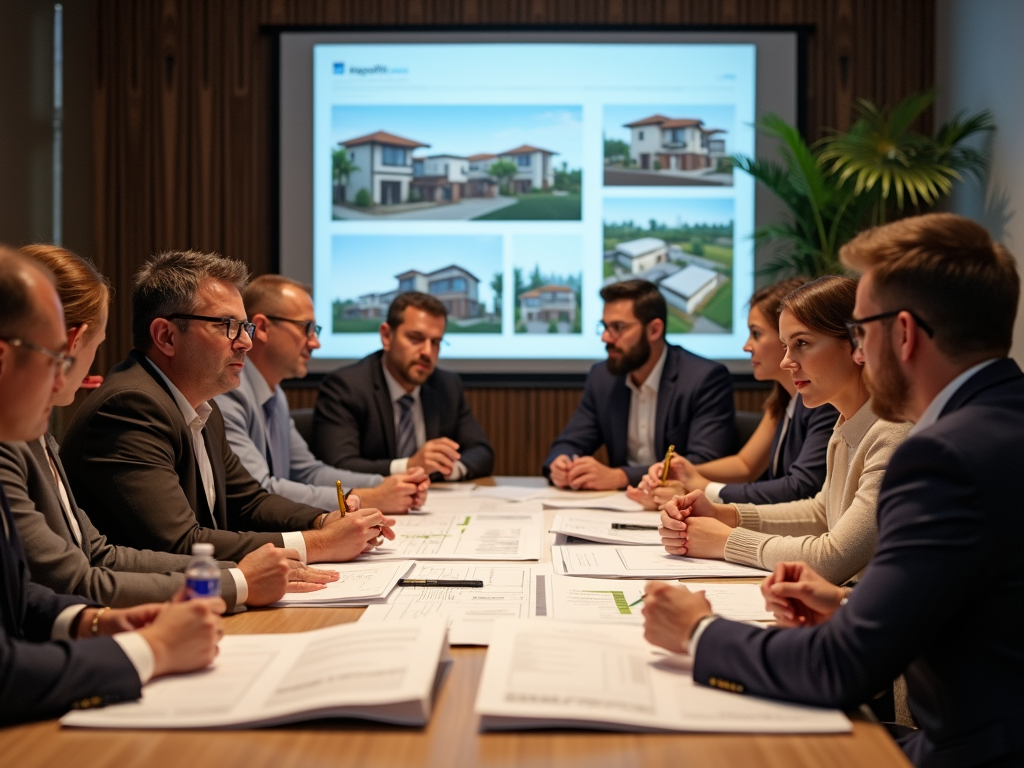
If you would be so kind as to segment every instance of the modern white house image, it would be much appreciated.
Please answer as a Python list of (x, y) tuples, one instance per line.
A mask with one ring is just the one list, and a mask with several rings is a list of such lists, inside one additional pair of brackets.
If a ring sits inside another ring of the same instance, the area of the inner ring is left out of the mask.
[(417, 291), (433, 296), (444, 304), (453, 319), (475, 318), (482, 314), (478, 296), (479, 279), (467, 270), (456, 265), (451, 265), (431, 272), (425, 273), (418, 270), (410, 270), (395, 276), (399, 283), (398, 292)]
[[(346, 151), (355, 170), (351, 171), (345, 184), (346, 190), (369, 190), (373, 205), (388, 205), (402, 203), (408, 199), (413, 175), (413, 150), (431, 145), (378, 130), (373, 133), (347, 140), (339, 143)], [(350, 201), (354, 199), (354, 194), (346, 194)]]
[(688, 314), (695, 312), (704, 300), (714, 292), (720, 281), (719, 273), (707, 268), (691, 264), (660, 281), (659, 287), (667, 302)]
[(376, 319), (385, 319), (391, 303), (398, 294), (397, 290), (380, 293), (369, 293), (358, 296), (357, 300), (346, 309), (345, 318)]
[(545, 333), (549, 331), (551, 322), (555, 322), (559, 332), (568, 333), (576, 319), (577, 309), (576, 292), (569, 286), (549, 284), (520, 293), (518, 297), (520, 305), (520, 318), (529, 333)]
[(518, 147), (499, 154), (499, 159), (510, 161), (516, 165), (518, 170), (511, 182), (513, 193), (528, 193), (535, 189), (550, 189), (554, 183), (554, 167), (551, 159), (557, 153), (525, 144)]
[(423, 158), (413, 158), (413, 179), (410, 185), (410, 197), (413, 198), (413, 193), (418, 193), (420, 201), (441, 202), (458, 202), (464, 195), (465, 186), (469, 179), (469, 158), (452, 155), (436, 155)]
[(668, 244), (662, 239), (651, 237), (646, 237), (620, 243), (616, 246), (614, 257), (619, 264), (635, 275), (648, 270), (660, 263), (668, 263)]
[(724, 130), (705, 127), (702, 120), (694, 118), (671, 118), (658, 113), (624, 125), (631, 130), (630, 159), (640, 170), (692, 171), (715, 167), (718, 159), (726, 156)]

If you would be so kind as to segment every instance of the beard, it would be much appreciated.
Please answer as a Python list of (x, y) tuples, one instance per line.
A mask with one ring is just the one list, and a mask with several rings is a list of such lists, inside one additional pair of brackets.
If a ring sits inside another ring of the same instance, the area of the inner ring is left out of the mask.
[(872, 399), (872, 411), (880, 418), (887, 421), (898, 422), (907, 420), (905, 415), (910, 399), (910, 382), (900, 367), (890, 339), (886, 337), (877, 371), (870, 375), (865, 368), (864, 373), (865, 384)]
[[(607, 370), (615, 376), (628, 374), (644, 365), (650, 357), (651, 348), (650, 343), (646, 335), (641, 335), (639, 342), (633, 347), (627, 350), (619, 350), (623, 355), (617, 360), (609, 357), (606, 361)], [(605, 346), (608, 351), (616, 349), (615, 345), (609, 344)]]

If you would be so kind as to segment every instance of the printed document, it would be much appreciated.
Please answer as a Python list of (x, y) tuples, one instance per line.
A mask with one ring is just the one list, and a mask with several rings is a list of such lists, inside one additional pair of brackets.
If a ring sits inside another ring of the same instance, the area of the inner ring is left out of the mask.
[(366, 622), (420, 620), (426, 617), (443, 616), (449, 621), (449, 640), (452, 645), (489, 645), (493, 624), (500, 618), (530, 618), (549, 615), (551, 573), (550, 566), (509, 564), (449, 563), (417, 563), (409, 579), (482, 580), (484, 587), (400, 587), (394, 590), (385, 603), (370, 604), (359, 621)]
[(624, 492), (604, 493), (600, 495), (587, 495), (587, 492), (573, 491), (560, 491), (558, 495), (553, 495), (543, 498), (543, 504), (546, 508), (569, 509), (599, 509), (622, 512), (639, 512), (644, 511), (643, 505), (628, 498)]
[(406, 575), (415, 564), (410, 559), (377, 563), (357, 562), (335, 563), (317, 563), (315, 567), (339, 572), (339, 580), (327, 584), (324, 589), (306, 593), (287, 593), (274, 606), (312, 606), (316, 607), (366, 605), (368, 600), (384, 598), (393, 590), (398, 580)]
[(469, 513), (464, 514), (436, 513), (398, 516), (394, 528), (396, 540), (386, 541), (374, 550), (361, 556), (360, 561), (371, 562), (382, 559), (439, 560), (540, 560), (543, 533), (543, 512), (537, 504), (518, 504), (513, 508), (517, 511)]
[(650, 730), (751, 733), (846, 733), (853, 729), (850, 722), (841, 712), (779, 702), (722, 691), (693, 683), (687, 657), (674, 656), (645, 642), (639, 626), (602, 627), (598, 633), (590, 626), (556, 621), (502, 621), (497, 624), (486, 659), (476, 703), (483, 729), (517, 729), (547, 727), (582, 727), (609, 730), (645, 731)]
[(389, 625), (352, 623), (301, 633), (224, 636), (220, 643), (220, 653), (212, 666), (200, 672), (157, 679), (144, 686), (141, 700), (93, 709), (73, 710), (61, 719), (63, 725), (102, 728), (137, 728), (154, 729), (255, 727), (326, 717), (351, 717), (407, 725), (424, 725), (429, 719), (438, 677), (449, 658), (445, 623), (438, 618), (411, 622), (397, 622)]
[[(661, 539), (657, 529), (660, 524), (660, 512), (642, 512), (625, 514), (582, 510), (564, 510), (555, 514), (549, 532), (600, 543), (613, 544), (660, 545)], [(613, 528), (615, 524), (629, 526), (629, 528)]]
[[(553, 575), (552, 580), (552, 597), (550, 605), (551, 618), (564, 621), (630, 624), (642, 624), (642, 600), (645, 584), (640, 581), (611, 580)], [(759, 585), (752, 584), (688, 583), (683, 586), (693, 591), (704, 591), (715, 613), (725, 618), (741, 621), (770, 621), (774, 618), (766, 609)]]
[(708, 560), (668, 554), (662, 546), (620, 546), (574, 544), (551, 546), (551, 559), (555, 574), (609, 578), (636, 578), (651, 579), (735, 577), (760, 578), (767, 575), (767, 571), (718, 560)]

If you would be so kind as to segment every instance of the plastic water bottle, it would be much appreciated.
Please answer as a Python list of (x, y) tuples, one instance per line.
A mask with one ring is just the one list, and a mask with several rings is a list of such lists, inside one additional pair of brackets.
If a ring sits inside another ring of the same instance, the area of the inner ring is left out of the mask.
[(186, 586), (189, 599), (220, 597), (220, 569), (214, 559), (214, 545), (209, 543), (194, 543), (192, 550), (193, 558), (186, 571)]

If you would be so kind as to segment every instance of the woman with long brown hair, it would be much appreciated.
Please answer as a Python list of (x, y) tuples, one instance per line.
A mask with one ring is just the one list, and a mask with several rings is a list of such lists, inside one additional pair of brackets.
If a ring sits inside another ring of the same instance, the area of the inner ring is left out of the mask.
[(854, 311), (856, 282), (848, 277), (828, 276), (816, 279), (788, 294), (781, 302), (780, 336), (787, 349), (781, 366), (790, 372), (795, 388), (809, 408), (831, 403), (840, 414), (827, 449), (827, 474), (822, 488), (813, 498), (769, 505), (712, 503), (700, 490), (676, 497), (663, 508), (661, 533), (666, 550), (673, 554), (722, 559), (770, 570), (783, 561), (803, 561), (832, 583), (841, 584), (859, 575), (872, 555), (877, 541), (876, 498), (889, 458), (906, 437), (911, 425), (886, 422), (874, 415), (863, 376), (861, 352), (853, 350), (845, 324)]
[(790, 371), (780, 367), (786, 351), (779, 338), (779, 307), (783, 298), (807, 282), (806, 278), (791, 278), (758, 290), (751, 296), (748, 317), (749, 337), (743, 349), (750, 354), (753, 376), (757, 381), (773, 381), (773, 387), (764, 407), (764, 413), (755, 431), (738, 453), (698, 465), (693, 464), (683, 456), (674, 456), (670, 462), (669, 483), (661, 483), (663, 462), (655, 463), (637, 488), (627, 489), (629, 497), (654, 510), (675, 495), (699, 489), (713, 502), (777, 503), (811, 497), (821, 489), (826, 475), (826, 448), (838, 415), (834, 407), (824, 404), (814, 409), (807, 408), (796, 390)]

